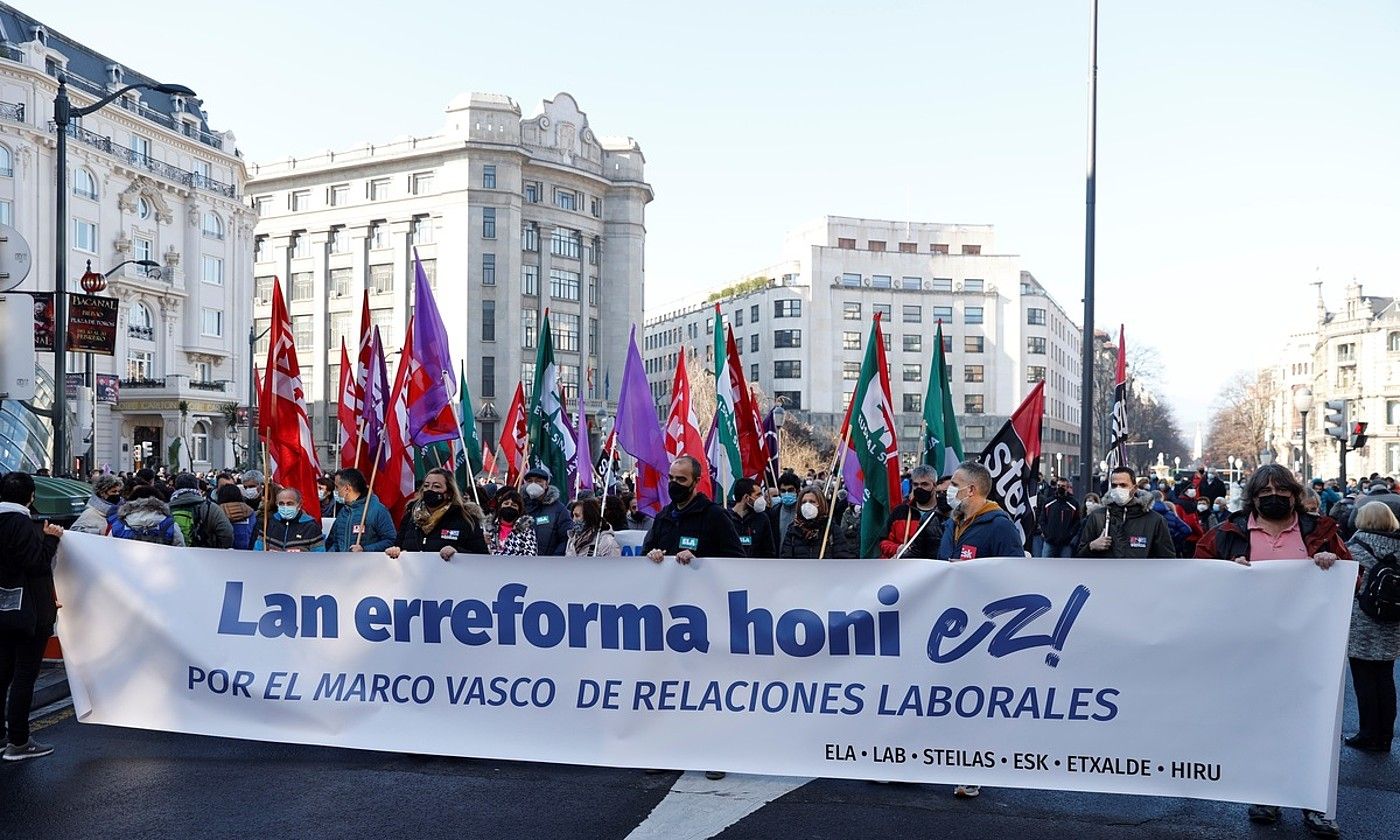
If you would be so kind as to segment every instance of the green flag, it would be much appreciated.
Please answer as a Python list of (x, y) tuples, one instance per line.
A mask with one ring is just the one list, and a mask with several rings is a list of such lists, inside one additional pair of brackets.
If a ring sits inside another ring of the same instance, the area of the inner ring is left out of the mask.
[(925, 421), (923, 463), (936, 469), (940, 478), (949, 475), (964, 458), (962, 446), (954, 414), (951, 388), (943, 343), (941, 320), (937, 328), (930, 374), (924, 399), (923, 412)]
[(852, 399), (846, 433), (850, 450), (855, 454), (864, 486), (861, 516), (861, 558), (878, 558), (879, 541), (884, 537), (890, 511), (900, 498), (900, 474), (899, 453), (889, 379), (878, 313), (873, 324), (857, 387)]
[(714, 491), (718, 499), (728, 498), (725, 494), (735, 480), (743, 476), (743, 471), (735, 404), (733, 367), (738, 362), (729, 358), (725, 329), (719, 305), (716, 303), (714, 317), (714, 352), (716, 399), (716, 410), (714, 421), (716, 432), (716, 444), (714, 452), (706, 453), (719, 485)]
[(546, 466), (551, 471), (551, 484), (559, 490), (561, 498), (570, 499), (568, 466), (573, 457), (575, 445), (574, 431), (569, 425), (560, 397), (558, 369), (554, 356), (547, 309), (541, 325), (536, 358), (536, 364), (528, 426), (531, 463)]
[(476, 473), (482, 469), (483, 463), (481, 444), (476, 429), (473, 405), (466, 376), (464, 362), (460, 367), (459, 383), (461, 388), (460, 399), (460, 422), (462, 438), (465, 443), (465, 462), (462, 466), (468, 481), (473, 481)]

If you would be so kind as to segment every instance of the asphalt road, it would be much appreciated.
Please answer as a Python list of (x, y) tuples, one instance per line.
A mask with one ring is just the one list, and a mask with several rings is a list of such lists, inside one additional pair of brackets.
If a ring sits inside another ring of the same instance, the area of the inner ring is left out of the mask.
[[(1080, 838), (1307, 838), (1296, 810), (1272, 829), (1250, 826), (1240, 805), (1179, 799), (987, 789), (979, 800), (955, 800), (947, 787), (732, 776), (712, 783), (693, 773), (649, 775), (633, 770), (432, 757), (262, 743), (78, 724), (67, 712), (47, 718), (35, 736), (58, 747), (53, 757), (0, 765), (0, 838), (184, 837), (499, 838), (753, 838), (1015, 838), (1021, 840)], [(1339, 816), (1344, 838), (1400, 838), (1400, 754), (1379, 756), (1343, 750)], [(1355, 710), (1348, 700), (1347, 731), (1355, 728)], [(733, 819), (715, 815), (734, 809)]]

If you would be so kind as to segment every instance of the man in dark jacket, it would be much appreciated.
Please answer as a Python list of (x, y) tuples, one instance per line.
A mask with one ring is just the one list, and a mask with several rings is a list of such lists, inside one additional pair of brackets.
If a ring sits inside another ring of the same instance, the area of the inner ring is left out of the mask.
[(910, 472), (910, 491), (908, 499), (892, 510), (886, 529), (886, 535), (879, 545), (880, 555), (885, 558), (899, 556), (926, 559), (936, 559), (948, 517), (940, 508), (937, 490), (940, 484), (937, 472), (932, 466), (920, 464)]
[(16, 761), (50, 755), (54, 748), (30, 739), (29, 722), (34, 687), (48, 640), (53, 632), (56, 614), (53, 592), (52, 562), (63, 530), (46, 522), (41, 528), (31, 518), (29, 509), (35, 495), (35, 483), (32, 477), (22, 472), (12, 472), (0, 477), (0, 604), (12, 608), (19, 618), (0, 629), (0, 708), (7, 709), (4, 760)]
[(679, 563), (688, 564), (696, 557), (745, 557), (745, 552), (728, 512), (695, 489), (702, 469), (697, 459), (683, 454), (671, 463), (669, 472), (670, 478), (668, 487), (671, 500), (655, 518), (643, 542), (643, 551), (652, 562), (660, 563), (667, 554), (673, 554)]
[(1074, 556), (1072, 546), (1077, 533), (1081, 515), (1079, 504), (1072, 494), (1067, 479), (1060, 479), (1053, 489), (1047, 488), (1048, 496), (1042, 497), (1043, 503), (1037, 518), (1043, 542), (1040, 557), (1058, 558)]
[(773, 546), (780, 546), (787, 531), (797, 516), (797, 501), (801, 485), (799, 477), (790, 470), (783, 473), (777, 480), (777, 486), (779, 493), (776, 503), (769, 507), (767, 513), (771, 524)]
[(539, 465), (531, 468), (524, 475), (522, 488), (525, 499), (524, 515), (532, 520), (536, 534), (537, 548), (540, 556), (564, 556), (572, 517), (568, 510), (560, 500), (559, 490), (551, 485), (552, 473), (546, 466)]
[(1096, 558), (1175, 558), (1177, 554), (1166, 519), (1151, 509), (1154, 500), (1150, 492), (1136, 490), (1136, 477), (1131, 467), (1117, 467), (1110, 472), (1109, 492), (1104, 496), (1105, 506), (1084, 518), (1073, 556)]
[(948, 500), (952, 507), (952, 519), (941, 540), (938, 558), (947, 561), (971, 560), (989, 557), (1025, 557), (1021, 534), (1008, 514), (997, 504), (988, 499), (992, 486), (992, 475), (979, 461), (968, 460), (962, 463), (954, 473), (948, 491)]
[(766, 515), (767, 501), (761, 487), (753, 479), (741, 478), (735, 481), (731, 491), (733, 503), (729, 513), (745, 555), (752, 558), (774, 558), (777, 553), (773, 542), (771, 523)]
[(234, 532), (232, 523), (222, 508), (208, 500), (198, 489), (198, 479), (193, 473), (181, 472), (174, 477), (173, 490), (168, 504), (172, 515), (181, 529), (186, 546), (228, 549), (234, 546)]
[(1206, 472), (1206, 477), (1202, 483), (1199, 494), (1212, 502), (1216, 499), (1223, 497), (1228, 498), (1228, 489), (1225, 483), (1213, 469)]

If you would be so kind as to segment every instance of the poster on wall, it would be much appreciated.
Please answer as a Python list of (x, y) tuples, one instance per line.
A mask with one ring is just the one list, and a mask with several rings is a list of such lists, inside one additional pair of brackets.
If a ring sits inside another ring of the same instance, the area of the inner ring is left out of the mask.
[(114, 374), (96, 374), (96, 401), (115, 404), (118, 400), (120, 378)]
[(55, 327), (54, 294), (50, 292), (28, 292), (34, 300), (34, 349), (39, 350), (54, 350)]
[(69, 294), (67, 349), (76, 352), (86, 352), (109, 356), (114, 354), (117, 328), (118, 302), (116, 298), (79, 294)]

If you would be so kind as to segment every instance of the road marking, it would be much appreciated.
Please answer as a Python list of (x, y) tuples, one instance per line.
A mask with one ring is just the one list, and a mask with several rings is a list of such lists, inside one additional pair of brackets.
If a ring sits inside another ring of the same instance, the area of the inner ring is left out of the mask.
[(627, 840), (705, 840), (718, 834), (730, 826), (772, 801), (805, 785), (813, 778), (732, 774), (719, 781), (708, 781), (702, 772), (688, 770), (677, 780), (667, 795), (638, 827), (629, 834)]

